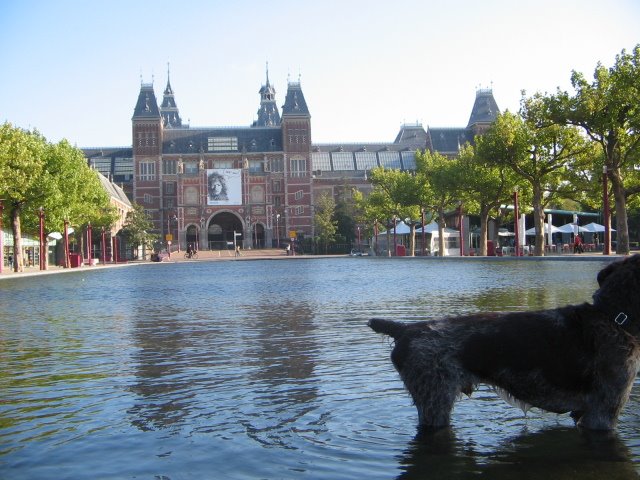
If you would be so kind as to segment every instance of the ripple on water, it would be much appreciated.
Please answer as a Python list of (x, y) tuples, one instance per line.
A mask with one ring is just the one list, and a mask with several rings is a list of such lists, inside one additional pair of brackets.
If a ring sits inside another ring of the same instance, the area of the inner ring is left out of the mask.
[(483, 387), (469, 399), (464, 398), (455, 405), (452, 428), (428, 435), (416, 435), (417, 414), (389, 360), (390, 342), (371, 332), (365, 322), (374, 315), (411, 321), (479, 311), (539, 309), (590, 300), (600, 262), (459, 262), (345, 258), (307, 261), (269, 261), (166, 264), (82, 272), (3, 283), (0, 300), (0, 478), (49, 479), (52, 467), (68, 478), (209, 478), (214, 471), (220, 478), (466, 478), (483, 474), (489, 478), (512, 478), (525, 470), (530, 478), (597, 478), (606, 468), (608, 478), (636, 478), (640, 459), (637, 386), (615, 435), (603, 438), (582, 435), (567, 418), (532, 410), (526, 416)]

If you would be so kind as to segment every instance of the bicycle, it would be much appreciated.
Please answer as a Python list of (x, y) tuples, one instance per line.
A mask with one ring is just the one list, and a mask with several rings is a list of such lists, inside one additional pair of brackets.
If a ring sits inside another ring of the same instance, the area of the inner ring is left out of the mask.
[(196, 259), (198, 258), (198, 254), (197, 251), (192, 251), (194, 252), (186, 252), (184, 256), (187, 259)]

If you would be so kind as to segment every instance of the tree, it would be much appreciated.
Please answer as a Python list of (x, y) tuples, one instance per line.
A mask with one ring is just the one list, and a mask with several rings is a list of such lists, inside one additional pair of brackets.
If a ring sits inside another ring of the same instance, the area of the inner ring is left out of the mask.
[(451, 159), (436, 152), (425, 151), (416, 153), (416, 168), (420, 178), (424, 180), (426, 188), (421, 198), (437, 212), (439, 235), (439, 241), (438, 256), (445, 256), (445, 240), (444, 236), (445, 220), (445, 213), (447, 209), (459, 206), (462, 194), (462, 186), (466, 180), (466, 173), (461, 169), (461, 165), (458, 159)]
[(73, 226), (83, 226), (90, 222), (97, 226), (108, 226), (115, 220), (114, 211), (110, 205), (108, 194), (104, 191), (95, 171), (88, 167), (82, 151), (72, 146), (65, 140), (55, 144), (50, 144), (36, 131), (25, 131), (5, 123), (0, 129), (0, 198), (4, 198), (7, 203), (12, 225), (14, 241), (14, 270), (23, 271), (22, 247), (21, 240), (23, 231), (37, 232), (39, 206), (45, 209), (47, 230), (56, 229), (61, 230), (65, 219), (71, 219)]
[(628, 221), (626, 204), (629, 197), (640, 192), (639, 186), (636, 179), (632, 188), (625, 188), (625, 182), (629, 177), (638, 175), (634, 165), (637, 165), (640, 154), (640, 108), (640, 45), (637, 45), (630, 54), (624, 50), (617, 56), (613, 67), (607, 68), (598, 63), (591, 83), (580, 73), (573, 70), (571, 78), (572, 87), (576, 90), (574, 95), (558, 90), (555, 96), (548, 98), (548, 104), (552, 117), (556, 122), (581, 127), (591, 139), (599, 145), (603, 153), (607, 176), (610, 181), (615, 203), (617, 238), (617, 254), (628, 254), (630, 250), (628, 228)]
[[(488, 226), (491, 212), (498, 209), (501, 205), (509, 202), (516, 183), (515, 176), (510, 169), (503, 165), (499, 165), (486, 161), (476, 153), (476, 147), (468, 144), (461, 149), (458, 159), (461, 169), (464, 173), (465, 182), (461, 187), (462, 196), (464, 201), (466, 211), (476, 211), (480, 218), (480, 239), (478, 256), (487, 256)], [(475, 142), (479, 143), (483, 140), (479, 137)]]
[(22, 254), (22, 232), (21, 217), (23, 212), (34, 211), (39, 208), (46, 197), (46, 192), (51, 188), (51, 182), (45, 171), (44, 153), (46, 146), (45, 139), (36, 131), (29, 131), (14, 127), (8, 123), (4, 123), (0, 128), (0, 199), (3, 199), (10, 219), (13, 236), (14, 254), (14, 271), (19, 272), (24, 271), (24, 262)]
[(544, 255), (544, 209), (555, 196), (560, 195), (567, 186), (565, 173), (580, 154), (588, 148), (587, 144), (575, 128), (555, 124), (549, 121), (543, 97), (538, 95), (522, 101), (520, 115), (515, 115), (508, 112), (499, 115), (494, 123), (483, 137), (478, 139), (478, 153), (488, 162), (507, 167), (528, 184), (532, 192), (532, 205), (534, 212), (534, 223), (536, 231), (535, 255), (539, 256)]
[[(374, 189), (368, 198), (365, 205), (360, 208), (370, 217), (374, 215), (373, 220), (400, 220), (408, 218), (412, 220), (420, 217), (422, 205), (426, 205), (427, 186), (423, 176), (417, 173), (392, 169), (386, 169), (382, 166), (371, 170), (370, 179)], [(410, 220), (410, 256), (415, 256), (415, 223)]]
[(316, 236), (321, 244), (324, 245), (325, 255), (328, 250), (328, 244), (334, 241), (337, 231), (338, 222), (334, 218), (336, 205), (332, 196), (326, 192), (322, 192), (316, 199), (314, 222), (315, 222), (315, 226)]
[(122, 234), (130, 245), (136, 250), (141, 246), (148, 248), (158, 239), (158, 236), (150, 232), (154, 229), (154, 225), (152, 221), (148, 216), (141, 205), (137, 204), (133, 204), (133, 210), (129, 211), (126, 216), (125, 223), (122, 230)]

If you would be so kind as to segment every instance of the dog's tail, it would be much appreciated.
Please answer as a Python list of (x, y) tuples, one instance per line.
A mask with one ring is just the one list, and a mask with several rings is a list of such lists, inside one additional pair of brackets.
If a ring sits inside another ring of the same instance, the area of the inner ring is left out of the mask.
[(406, 328), (406, 325), (403, 323), (389, 320), (374, 318), (369, 320), (368, 326), (376, 332), (388, 335), (393, 338), (396, 339), (401, 336)]

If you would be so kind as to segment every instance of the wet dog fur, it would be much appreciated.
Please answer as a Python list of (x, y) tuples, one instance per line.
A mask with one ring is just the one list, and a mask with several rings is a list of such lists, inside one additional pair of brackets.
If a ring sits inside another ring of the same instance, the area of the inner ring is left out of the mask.
[(531, 406), (555, 413), (569, 413), (579, 427), (598, 430), (609, 430), (615, 428), (619, 414), (627, 401), (640, 364), (640, 254), (610, 264), (597, 274), (599, 288), (593, 296), (593, 302), (542, 311), (505, 313), (486, 313), (421, 322), (405, 323), (382, 319), (371, 319), (368, 324), (374, 331), (393, 337), (394, 343), (391, 360), (410, 394), (418, 411), (419, 425), (422, 429), (437, 428), (449, 425), (451, 412), (455, 401), (462, 393), (470, 395), (478, 384), (490, 384), (506, 400), (526, 410)]

